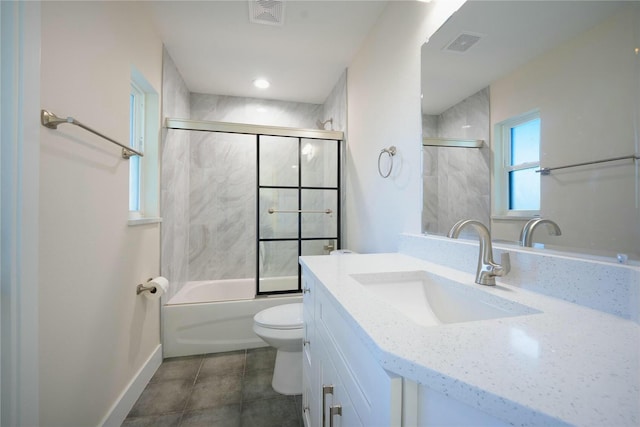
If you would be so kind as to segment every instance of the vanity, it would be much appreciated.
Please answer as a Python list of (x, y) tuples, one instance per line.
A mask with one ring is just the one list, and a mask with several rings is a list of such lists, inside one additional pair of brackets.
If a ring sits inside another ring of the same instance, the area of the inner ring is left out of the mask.
[(303, 361), (303, 416), (306, 427), (351, 426), (538, 425), (623, 426), (640, 424), (640, 329), (638, 311), (640, 303), (640, 268), (516, 249), (495, 247), (495, 253), (510, 251), (513, 271), (497, 281), (497, 286), (481, 286), (473, 283), (478, 247), (477, 242), (403, 235), (399, 253), (358, 255), (301, 257), (305, 326)]

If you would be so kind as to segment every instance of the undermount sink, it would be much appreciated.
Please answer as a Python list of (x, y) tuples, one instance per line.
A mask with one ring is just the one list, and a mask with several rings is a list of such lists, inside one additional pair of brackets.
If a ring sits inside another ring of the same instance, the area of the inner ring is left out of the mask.
[(540, 313), (540, 311), (497, 296), (476, 288), (424, 271), (412, 271), (408, 272), (400, 272), (352, 274), (351, 277), (361, 284), (372, 295), (390, 305), (415, 322), (423, 326), (429, 326), (509, 317)]

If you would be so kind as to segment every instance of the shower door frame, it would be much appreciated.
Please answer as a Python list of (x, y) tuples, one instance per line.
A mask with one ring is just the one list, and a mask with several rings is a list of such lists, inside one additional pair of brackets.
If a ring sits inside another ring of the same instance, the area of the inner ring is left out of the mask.
[[(260, 242), (288, 242), (297, 241), (297, 257), (302, 256), (302, 242), (327, 240), (335, 242), (335, 249), (341, 248), (341, 167), (342, 139), (337, 139), (322, 137), (297, 136), (297, 155), (298, 186), (284, 186), (260, 185), (260, 136), (274, 136), (272, 135), (256, 135), (257, 148), (256, 153), (256, 195), (256, 296), (298, 293), (302, 291), (301, 280), (301, 266), (297, 262), (297, 280), (298, 284), (296, 289), (273, 291), (260, 291)], [(298, 212), (297, 224), (298, 232), (297, 238), (260, 238), (260, 199), (259, 195), (261, 189), (292, 190), (297, 190)], [(303, 190), (327, 190), (336, 191), (336, 231), (335, 236), (327, 237), (302, 237), (302, 194)], [(336, 144), (336, 187), (302, 186), (302, 146), (303, 140), (319, 140)]]
[[(313, 129), (307, 129), (213, 121), (190, 120), (186, 119), (165, 118), (165, 128), (170, 129), (252, 135), (256, 137), (256, 278), (256, 296), (301, 293), (301, 268), (298, 262), (298, 285), (296, 289), (277, 291), (260, 292), (259, 287), (260, 271), (259, 256), (260, 235), (259, 226), (259, 195), (260, 183), (259, 179), (260, 163), (259, 140), (261, 136), (284, 137), (291, 137), (298, 138), (298, 187), (281, 187), (289, 189), (298, 188), (298, 209), (301, 210), (301, 192), (306, 189), (329, 190), (337, 190), (336, 213), (337, 217), (336, 238), (302, 238), (302, 215), (298, 212), (298, 238), (281, 239), (279, 240), (298, 241), (298, 258), (302, 252), (302, 241), (323, 240), (336, 240), (336, 249), (341, 248), (341, 206), (342, 198), (341, 181), (342, 147), (345, 134), (341, 131), (332, 131)], [(337, 169), (337, 187), (301, 187), (301, 144), (303, 139), (331, 141), (336, 143)], [(279, 239), (266, 239), (274, 241)]]

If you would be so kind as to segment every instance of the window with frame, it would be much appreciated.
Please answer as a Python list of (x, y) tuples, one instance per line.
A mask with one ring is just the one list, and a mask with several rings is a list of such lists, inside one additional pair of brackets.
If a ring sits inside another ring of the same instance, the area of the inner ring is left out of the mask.
[[(144, 152), (145, 108), (145, 93), (132, 81), (130, 95), (130, 147), (140, 152)], [(130, 219), (142, 218), (142, 159), (138, 156), (132, 156), (129, 160), (129, 207)]]
[(131, 148), (144, 154), (144, 157), (134, 155), (129, 158), (129, 218), (128, 225), (133, 226), (161, 222), (159, 211), (159, 130), (160, 123), (159, 106), (159, 97), (157, 92), (141, 73), (132, 67), (129, 102), (130, 116), (130, 137), (129, 144)]
[(541, 120), (538, 112), (534, 112), (503, 121), (497, 125), (496, 135), (499, 140), (496, 146), (496, 153), (499, 157), (496, 162), (496, 182), (497, 214), (523, 217), (539, 215), (540, 207), (540, 175), (537, 171), (540, 166), (540, 138)]

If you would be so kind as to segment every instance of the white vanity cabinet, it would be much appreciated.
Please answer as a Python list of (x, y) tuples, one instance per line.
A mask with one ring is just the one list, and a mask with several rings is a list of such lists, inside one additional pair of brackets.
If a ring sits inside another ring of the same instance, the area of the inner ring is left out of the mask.
[(417, 383), (384, 370), (374, 358), (371, 352), (356, 333), (352, 322), (345, 318), (322, 284), (316, 281), (307, 270), (303, 269), (304, 338), (303, 359), (303, 416), (305, 427), (388, 427), (393, 426), (422, 427), (466, 425), (504, 427), (508, 424), (487, 414)]
[(316, 282), (308, 271), (303, 270), (303, 294), (305, 329), (303, 357), (303, 416), (306, 427), (314, 427), (401, 426), (401, 410), (402, 378), (387, 372), (376, 362), (370, 352), (355, 332), (349, 321), (338, 311), (325, 290)]

